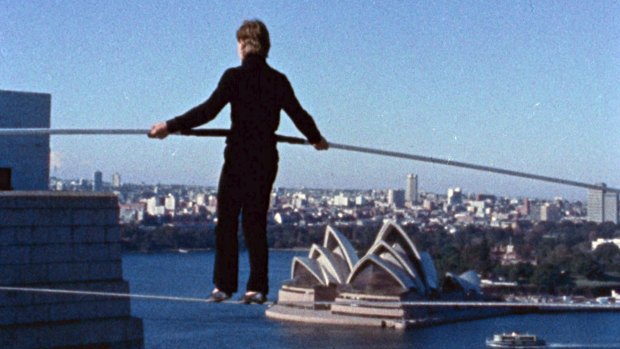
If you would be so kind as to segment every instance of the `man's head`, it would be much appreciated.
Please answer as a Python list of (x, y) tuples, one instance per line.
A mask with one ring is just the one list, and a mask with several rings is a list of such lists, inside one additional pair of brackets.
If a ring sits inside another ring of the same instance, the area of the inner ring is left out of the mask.
[(237, 37), (239, 54), (242, 59), (249, 54), (256, 54), (267, 58), (270, 47), (270, 41), (268, 29), (263, 22), (255, 19), (256, 20), (245, 20), (237, 31), (236, 36)]

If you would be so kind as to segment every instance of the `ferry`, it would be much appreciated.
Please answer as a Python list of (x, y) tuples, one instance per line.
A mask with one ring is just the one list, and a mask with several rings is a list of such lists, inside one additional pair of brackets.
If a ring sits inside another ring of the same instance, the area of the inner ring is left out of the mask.
[(512, 333), (494, 334), (492, 338), (486, 340), (487, 347), (492, 348), (546, 348), (547, 346), (544, 340), (539, 338), (535, 335), (527, 334), (521, 334), (516, 332), (512, 332)]

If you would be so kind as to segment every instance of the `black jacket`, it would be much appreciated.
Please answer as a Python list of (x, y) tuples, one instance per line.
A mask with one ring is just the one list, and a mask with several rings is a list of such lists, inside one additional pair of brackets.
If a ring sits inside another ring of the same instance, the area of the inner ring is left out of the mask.
[(183, 114), (166, 122), (169, 132), (190, 129), (203, 124), (215, 118), (227, 103), (231, 103), (231, 133), (227, 138), (227, 144), (229, 148), (260, 149), (275, 149), (276, 143), (275, 133), (280, 121), (280, 113), (282, 109), (288, 114), (298, 129), (303, 133), (310, 143), (318, 143), (322, 137), (312, 118), (302, 107), (296, 97), (290, 83), (285, 75), (270, 67), (262, 56), (248, 55), (243, 61), (241, 66), (228, 69), (222, 76), (216, 89), (206, 101)]

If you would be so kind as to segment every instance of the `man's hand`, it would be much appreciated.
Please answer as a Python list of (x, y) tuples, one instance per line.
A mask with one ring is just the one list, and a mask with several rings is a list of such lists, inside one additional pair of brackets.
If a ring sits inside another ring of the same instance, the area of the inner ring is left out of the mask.
[(155, 138), (162, 139), (166, 138), (169, 134), (168, 127), (167, 129), (167, 124), (164, 122), (159, 122), (161, 123), (154, 124), (151, 128), (148, 134), (149, 139), (150, 138)]
[(329, 147), (329, 143), (323, 138), (317, 143), (313, 144), (316, 150), (327, 150)]

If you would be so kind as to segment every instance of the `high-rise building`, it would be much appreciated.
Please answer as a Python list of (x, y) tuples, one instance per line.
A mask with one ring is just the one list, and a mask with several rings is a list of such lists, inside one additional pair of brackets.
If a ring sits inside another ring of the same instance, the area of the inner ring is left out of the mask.
[(449, 188), (448, 190), (447, 197), (447, 201), (449, 205), (455, 205), (462, 204), (463, 200), (462, 199), (462, 192), (460, 187), (455, 187), (457, 188)]
[(350, 205), (350, 201), (348, 197), (343, 194), (345, 193), (340, 193), (340, 194), (335, 196), (333, 199), (333, 204), (334, 206), (347, 207)]
[(560, 209), (560, 207), (555, 204), (549, 203), (544, 204), (546, 205), (541, 206), (540, 211), (540, 221), (556, 222), (560, 221), (562, 217)]
[(196, 193), (195, 201), (196, 205), (201, 206), (205, 206), (206, 204), (206, 194), (204, 193), (198, 193), (197, 195)]
[(164, 206), (166, 210), (174, 212), (176, 209), (176, 200), (175, 196), (169, 193), (165, 198), (164, 201)]
[(368, 201), (367, 200), (363, 195), (359, 195), (355, 197), (355, 205), (358, 206), (362, 206), (366, 205)]
[[(50, 147), (49, 135), (17, 135), (13, 136), (0, 137), (0, 190), (49, 190)], [(51, 95), (47, 94), (10, 91), (0, 90), (0, 128), (50, 128)]]
[(405, 199), (405, 191), (403, 190), (397, 190), (391, 189), (389, 190), (388, 191), (387, 200), (388, 204), (396, 208), (400, 208), (404, 207)]
[(94, 174), (93, 191), (97, 192), (101, 192), (103, 189), (103, 179), (102, 172), (100, 171), (96, 171)]
[(603, 182), (598, 184), (603, 189), (590, 189), (588, 192), (588, 200), (587, 204), (588, 216), (588, 220), (599, 223), (606, 222), (618, 223), (618, 193), (606, 190), (606, 186)]
[(415, 174), (408, 174), (407, 179), (405, 191), (405, 202), (412, 204), (418, 202), (418, 176)]
[(112, 187), (115, 188), (120, 188), (121, 186), (121, 177), (119, 173), (114, 173), (112, 177)]
[(617, 224), (619, 223), (618, 198), (618, 192), (606, 192), (604, 198), (604, 202), (605, 208), (604, 212), (605, 221), (609, 221)]

